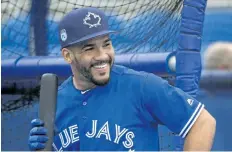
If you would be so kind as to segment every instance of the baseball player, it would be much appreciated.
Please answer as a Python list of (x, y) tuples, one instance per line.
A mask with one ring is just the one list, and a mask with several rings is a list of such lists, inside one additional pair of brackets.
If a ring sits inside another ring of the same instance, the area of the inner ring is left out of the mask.
[[(214, 118), (204, 109), (204, 105), (181, 90), (168, 84), (168, 82), (153, 74), (142, 72), (138, 72), (128, 68), (114, 64), (114, 51), (109, 34), (115, 32), (108, 29), (107, 17), (101, 10), (94, 8), (83, 8), (70, 11), (61, 21), (59, 25), (60, 42), (62, 49), (62, 54), (65, 60), (70, 66), (73, 74), (59, 86), (58, 93), (56, 115), (54, 132), (55, 132), (53, 147), (55, 151), (141, 151), (155, 151), (159, 150), (158, 125), (161, 124), (166, 126), (172, 131), (185, 139), (184, 150), (210, 150), (213, 142), (216, 122)], [(44, 126), (44, 122), (38, 119), (32, 120), (32, 129), (30, 130), (29, 143), (30, 150), (42, 150), (45, 146), (46, 142), (48, 138), (46, 134), (47, 130)]]

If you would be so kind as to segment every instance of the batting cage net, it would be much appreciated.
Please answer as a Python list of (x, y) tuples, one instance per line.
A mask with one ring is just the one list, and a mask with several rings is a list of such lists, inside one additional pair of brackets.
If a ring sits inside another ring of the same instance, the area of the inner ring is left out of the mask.
[[(104, 10), (109, 18), (110, 29), (119, 31), (118, 35), (112, 35), (112, 38), (116, 53), (153, 52), (158, 52), (173, 51), (177, 43), (176, 39), (178, 34), (180, 22), (180, 14), (183, 0), (109, 0), (56, 0), (50, 0), (47, 5), (47, 15), (45, 16), (46, 34), (46, 38), (42, 41), (47, 41), (47, 55), (57, 56), (60, 55), (60, 51), (57, 26), (60, 19), (68, 12), (75, 8), (90, 7), (96, 7)], [(2, 0), (2, 59), (17, 56), (23, 56), (36, 55), (35, 41), (39, 35), (35, 35), (38, 33), (33, 33), (32, 17), (34, 17), (33, 12), (34, 12), (31, 6), (32, 2), (31, 0)], [(40, 37), (44, 33), (39, 33)], [(41, 24), (40, 22), (35, 24)]]

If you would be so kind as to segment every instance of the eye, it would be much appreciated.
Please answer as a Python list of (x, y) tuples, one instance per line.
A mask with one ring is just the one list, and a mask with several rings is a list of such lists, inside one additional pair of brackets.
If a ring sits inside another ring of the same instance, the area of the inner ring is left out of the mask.
[(103, 45), (103, 47), (107, 47), (111, 45), (111, 43), (107, 43)]
[(84, 51), (84, 52), (93, 50), (95, 48), (91, 47), (87, 47), (89, 48), (85, 48)]

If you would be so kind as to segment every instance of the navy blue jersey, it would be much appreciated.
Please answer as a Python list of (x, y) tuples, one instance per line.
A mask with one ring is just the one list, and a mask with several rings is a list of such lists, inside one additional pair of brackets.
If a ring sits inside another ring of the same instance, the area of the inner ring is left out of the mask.
[(53, 145), (55, 151), (65, 151), (70, 150), (74, 151), (83, 150), (89, 150), (93, 151), (102, 150), (113, 151), (117, 150), (124, 151), (134, 151), (132, 150), (146, 151), (150, 150), (155, 151), (159, 150), (158, 125), (162, 124), (166, 126), (172, 131), (180, 136), (185, 137), (199, 115), (204, 105), (179, 89), (168, 84), (168, 82), (153, 74), (143, 72), (139, 72), (120, 66), (114, 65), (112, 69), (109, 83), (104, 86), (97, 86), (96, 88), (83, 92), (74, 88), (72, 77), (68, 78), (59, 88), (55, 126), (55, 137)]

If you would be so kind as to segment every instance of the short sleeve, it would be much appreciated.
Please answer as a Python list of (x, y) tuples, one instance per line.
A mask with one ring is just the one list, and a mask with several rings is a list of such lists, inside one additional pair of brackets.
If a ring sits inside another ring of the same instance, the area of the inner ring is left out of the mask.
[(180, 89), (172, 86), (165, 80), (153, 74), (147, 74), (146, 81), (143, 86), (143, 91), (142, 89), (143, 94), (142, 105), (146, 112), (145, 117), (152, 119), (151, 121), (159, 122), (169, 128), (169, 129), (183, 138), (187, 135), (188, 132), (191, 128), (200, 114), (200, 113), (204, 107), (204, 105)]

